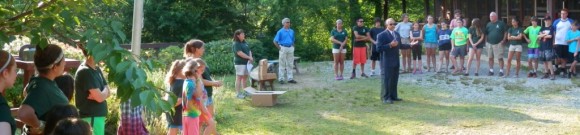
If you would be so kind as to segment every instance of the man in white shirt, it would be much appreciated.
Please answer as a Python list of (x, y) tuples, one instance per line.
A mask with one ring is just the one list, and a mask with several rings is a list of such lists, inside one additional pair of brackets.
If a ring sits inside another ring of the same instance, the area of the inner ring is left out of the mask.
[(567, 60), (569, 56), (568, 49), (568, 44), (566, 41), (566, 35), (569, 30), (570, 30), (573, 20), (567, 17), (569, 12), (568, 13), (568, 9), (565, 8), (561, 10), (560, 14), (561, 14), (560, 18), (555, 20), (552, 26), (555, 30), (554, 43), (555, 47), (554, 49), (557, 56), (556, 62), (559, 66), (557, 67), (559, 67), (555, 72), (556, 75), (561, 73), (559, 72), (564, 72), (564, 73), (563, 77), (566, 78), (566, 66)]

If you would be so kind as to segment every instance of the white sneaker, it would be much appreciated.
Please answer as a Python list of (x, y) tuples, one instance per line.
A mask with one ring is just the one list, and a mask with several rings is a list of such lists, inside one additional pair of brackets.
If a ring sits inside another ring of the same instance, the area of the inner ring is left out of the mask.
[(374, 71), (371, 71), (369, 75), (371, 76), (375, 76), (376, 75)]

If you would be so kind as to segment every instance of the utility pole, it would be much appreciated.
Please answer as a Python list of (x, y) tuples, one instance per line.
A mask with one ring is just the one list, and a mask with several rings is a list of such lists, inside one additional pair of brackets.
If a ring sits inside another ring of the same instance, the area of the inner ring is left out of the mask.
[(131, 45), (131, 50), (133, 55), (138, 57), (140, 55), (141, 45), (141, 37), (143, 25), (143, 0), (136, 0), (134, 1), (133, 20), (132, 32)]

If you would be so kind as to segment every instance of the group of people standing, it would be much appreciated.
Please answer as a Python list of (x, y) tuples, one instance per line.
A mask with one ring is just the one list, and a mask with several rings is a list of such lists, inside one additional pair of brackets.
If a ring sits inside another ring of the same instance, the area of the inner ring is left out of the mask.
[[(367, 48), (366, 43), (370, 41), (371, 76), (375, 75), (375, 62), (380, 60), (383, 78), (383, 83), (381, 99), (386, 103), (393, 103), (393, 101), (400, 101), (396, 93), (396, 88), (399, 73), (423, 74), (422, 50), (426, 50), (427, 63), (426, 72), (449, 72), (448, 69), (454, 69), (451, 73), (467, 76), (471, 74), (470, 70), (473, 60), (476, 64), (472, 75), (479, 76), (481, 53), (486, 50), (489, 61), (489, 69), (488, 76), (498, 75), (504, 78), (512, 76), (512, 61), (515, 57), (516, 65), (513, 77), (519, 77), (521, 66), (521, 57), (524, 45), (527, 45), (527, 51), (529, 71), (526, 77), (531, 78), (538, 78), (538, 64), (541, 60), (544, 64), (542, 79), (549, 79), (554, 80), (556, 75), (563, 73), (562, 78), (569, 78), (577, 76), (575, 66), (580, 59), (578, 55), (578, 42), (580, 35), (578, 28), (580, 24), (567, 17), (568, 9), (561, 9), (560, 18), (553, 21), (550, 15), (543, 17), (544, 26), (539, 26), (541, 20), (535, 16), (530, 18), (531, 26), (524, 28), (517, 18), (511, 18), (509, 27), (503, 21), (499, 20), (496, 11), (489, 14), (490, 21), (484, 26), (480, 19), (476, 18), (472, 19), (470, 27), (466, 28), (468, 21), (462, 17), (460, 10), (456, 10), (454, 18), (449, 21), (442, 19), (436, 24), (433, 16), (426, 16), (426, 22), (423, 26), (418, 22), (410, 22), (407, 14), (402, 14), (402, 22), (396, 23), (392, 18), (385, 20), (385, 27), (381, 27), (381, 19), (375, 19), (375, 26), (370, 30), (364, 26), (364, 21), (361, 17), (355, 21), (357, 25), (353, 27), (353, 68), (351, 79), (356, 78), (356, 65), (361, 64), (361, 77), (367, 77), (364, 71), (364, 64), (366, 60)], [(336, 80), (343, 80), (344, 61), (348, 40), (348, 33), (343, 26), (343, 21), (339, 19), (336, 23), (336, 27), (330, 32), (330, 39), (333, 46), (334, 67)], [(508, 50), (507, 62), (504, 63), (504, 49), (506, 45)], [(498, 60), (499, 72), (494, 71), (494, 60)], [(436, 50), (439, 50), (439, 65), (436, 59)], [(565, 65), (571, 60), (572, 65), (568, 70)], [(555, 70), (552, 61), (557, 64)], [(469, 56), (466, 63), (465, 56)], [(448, 67), (451, 60), (452, 67)], [(506, 70), (504, 74), (504, 65)]]

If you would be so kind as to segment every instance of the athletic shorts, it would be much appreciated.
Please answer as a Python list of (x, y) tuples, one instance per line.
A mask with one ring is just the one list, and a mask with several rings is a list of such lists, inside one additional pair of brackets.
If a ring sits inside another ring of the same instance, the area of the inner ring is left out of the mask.
[(451, 43), (447, 43), (449, 44), (444, 44), (439, 46), (439, 51), (450, 51), (452, 47), (451, 48)]
[(401, 38), (401, 44), (400, 49), (404, 49), (402, 50), (407, 49), (411, 49), (410, 42), (410, 38)]
[[(481, 49), (485, 47), (485, 44), (483, 43), (481, 43), (477, 45), (476, 46), (477, 49)], [(469, 45), (469, 48), (473, 48), (473, 45)]]
[(371, 55), (370, 59), (373, 61), (377, 61), (380, 60), (380, 52), (377, 50), (376, 45), (372, 45), (371, 48)]
[(461, 46), (455, 46), (454, 50), (451, 52), (451, 56), (459, 57), (463, 56), (467, 56), (465, 55), (467, 54), (465, 45)]
[(568, 49), (569, 51), (569, 46), (567, 45), (560, 45), (556, 44), (554, 49), (556, 54), (556, 57), (559, 58), (564, 59), (568, 59), (569, 57), (569, 53)]
[(367, 51), (366, 53), (367, 48), (365, 47), (354, 47), (353, 50), (353, 63), (356, 64), (365, 64), (367, 59)]
[(105, 125), (106, 117), (102, 116), (103, 117), (85, 117), (81, 119), (84, 121), (85, 121), (91, 125), (93, 133), (93, 135), (104, 135), (105, 133)]
[(540, 52), (538, 48), (528, 48), (528, 58), (531, 59), (537, 59), (539, 56)]

